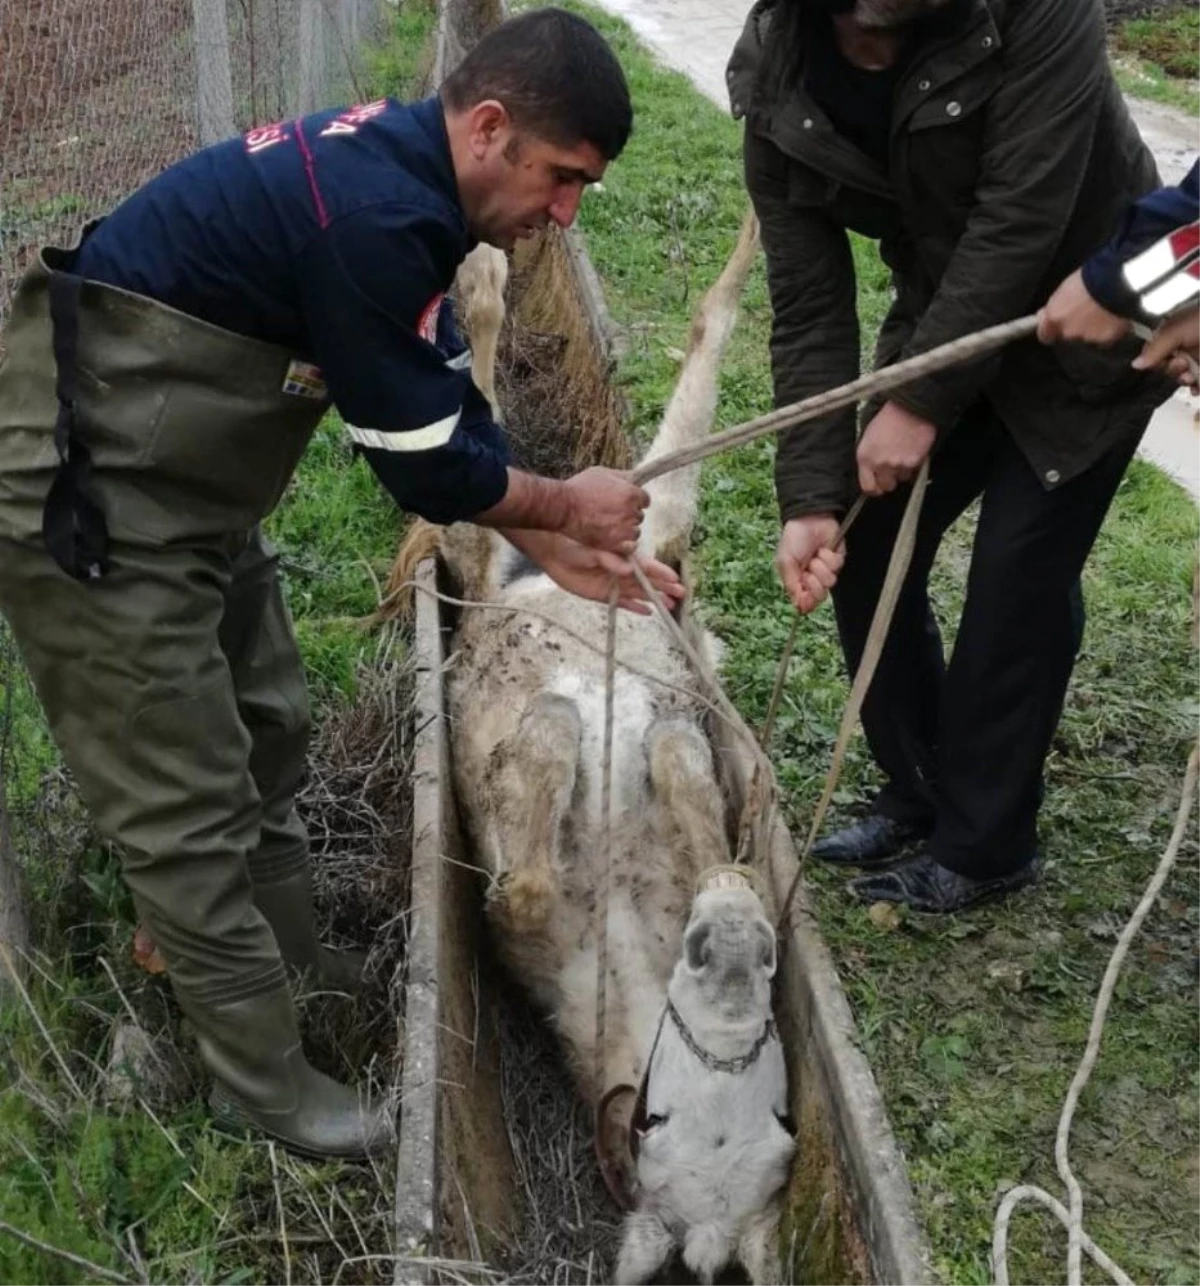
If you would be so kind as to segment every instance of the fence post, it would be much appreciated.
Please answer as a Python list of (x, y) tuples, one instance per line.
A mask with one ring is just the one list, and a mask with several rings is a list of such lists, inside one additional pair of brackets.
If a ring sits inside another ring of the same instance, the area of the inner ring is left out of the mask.
[(233, 99), (226, 0), (192, 0), (194, 20), (194, 40), (196, 71), (196, 100), (198, 137), (202, 146), (223, 140), (236, 133)]

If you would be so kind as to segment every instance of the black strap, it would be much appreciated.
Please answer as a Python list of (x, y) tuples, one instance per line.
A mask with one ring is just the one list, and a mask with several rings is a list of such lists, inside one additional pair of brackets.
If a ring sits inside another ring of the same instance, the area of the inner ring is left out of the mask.
[(55, 429), (55, 446), (60, 462), (46, 500), (43, 515), (43, 539), (56, 564), (78, 580), (97, 580), (108, 571), (108, 534), (103, 511), (90, 492), (91, 454), (79, 435), (77, 366), (79, 310), (83, 278), (58, 270), (50, 274), (49, 289), (58, 407)]
[(650, 1124), (647, 1113), (649, 1082), (651, 1070), (667, 1015), (665, 1006), (661, 1015), (638, 1089), (630, 1126), (630, 1151), (636, 1163), (640, 1152), (640, 1139)]

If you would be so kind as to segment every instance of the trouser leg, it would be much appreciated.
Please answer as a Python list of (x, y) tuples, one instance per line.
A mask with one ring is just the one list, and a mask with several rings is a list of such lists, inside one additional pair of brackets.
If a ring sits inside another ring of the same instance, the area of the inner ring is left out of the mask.
[[(862, 723), (874, 759), (887, 778), (874, 804), (874, 811), (919, 829), (933, 825), (938, 803), (938, 712), (942, 697), (945, 665), (941, 635), (928, 596), (928, 576), (944, 533), (982, 490), (990, 461), (999, 446), (999, 426), (977, 411), (964, 418), (934, 456), (910, 566), (902, 587), (884, 648), (863, 706)], [(911, 488), (904, 486), (883, 497), (869, 499), (846, 537), (846, 562), (832, 595), (848, 674), (857, 672)]]
[(1052, 491), (1046, 491), (1015, 444), (1006, 434), (985, 486), (971, 560), (965, 604), (952, 657), (945, 678), (939, 716), (939, 808), (930, 849), (940, 864), (977, 880), (1007, 874), (1026, 864), (1035, 854), (1043, 769), (1082, 637), (1084, 617), (1080, 575), (1121, 478), (1136, 447), (1136, 437), (1124, 441), (1083, 474)]
[(53, 735), (100, 832), (121, 846), (124, 871), (140, 913), (168, 962), (173, 984), (203, 1002), (230, 999), (270, 989), (283, 980), (283, 968), (272, 932), (252, 901), (248, 857), (259, 845), (262, 806), (250, 770), (251, 738), (239, 715), (233, 678), (218, 637), (231, 577), (231, 557), (219, 550), (115, 548), (111, 573), (97, 582), (81, 583), (66, 575), (41, 550), (11, 543), (0, 552), (0, 601), (43, 703)]
[(239, 715), (251, 737), (249, 768), (260, 798), (259, 844), (247, 855), (255, 903), (271, 926), (285, 961), (297, 969), (313, 971), (323, 983), (338, 988), (352, 988), (358, 984), (365, 959), (358, 953), (329, 951), (320, 944), (315, 925), (309, 839), (296, 807), (296, 796), (304, 774), (310, 727), (309, 705), (302, 660), (277, 575), (277, 553), (256, 529), (235, 563), (220, 632), (220, 642), (231, 668)]
[[(67, 576), (39, 549), (10, 542), (0, 544), (0, 602), (40, 695), (57, 743), (101, 832), (121, 845), (125, 875), (140, 913), (167, 960), (172, 987), (196, 1031), (200, 1051), (214, 1078), (214, 1106), (223, 1119), (265, 1130), (297, 1149), (322, 1155), (357, 1156), (387, 1144), (390, 1123), (385, 1108), (361, 1103), (353, 1091), (316, 1072), (304, 1058), (276, 936), (254, 901), (250, 864), (263, 839), (263, 807), (250, 762), (269, 753), (271, 737), (260, 728), (257, 742), (243, 722), (233, 670), (253, 668), (250, 658), (271, 651), (246, 643), (229, 659), (220, 638), (234, 581), (233, 562), (244, 541), (231, 539), (228, 549), (113, 547), (111, 572), (97, 582), (82, 584)], [(297, 726), (294, 708), (278, 734), (295, 754)], [(280, 817), (286, 780), (294, 765), (278, 772)], [(260, 699), (253, 721), (267, 722), (268, 701)], [(296, 846), (276, 841), (278, 855)], [(260, 628), (269, 622), (269, 612), (257, 614)]]

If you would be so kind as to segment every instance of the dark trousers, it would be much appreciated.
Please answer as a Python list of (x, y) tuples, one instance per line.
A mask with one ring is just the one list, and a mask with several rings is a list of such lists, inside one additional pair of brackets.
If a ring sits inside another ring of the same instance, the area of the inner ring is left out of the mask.
[[(981, 402), (946, 437), (934, 456), (911, 565), (862, 717), (871, 752), (888, 779), (873, 806), (881, 814), (931, 829), (930, 851), (939, 863), (973, 879), (1006, 874), (1025, 864), (1036, 852), (1036, 818), (1041, 799), (1043, 767), (1082, 637), (1084, 616), (1079, 574), (1138, 441), (1132, 436), (1081, 475), (1048, 492), (992, 411)], [(869, 500), (847, 537), (847, 560), (833, 595), (844, 656), (851, 674), (857, 669), (910, 488), (905, 486), (883, 498)], [(977, 496), (982, 502), (969, 570), (964, 608), (948, 664), (926, 590), (929, 572), (944, 533)]]

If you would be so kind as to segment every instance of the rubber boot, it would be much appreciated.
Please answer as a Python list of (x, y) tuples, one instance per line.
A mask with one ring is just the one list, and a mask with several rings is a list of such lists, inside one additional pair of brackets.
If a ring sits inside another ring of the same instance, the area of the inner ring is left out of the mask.
[(358, 1159), (386, 1151), (394, 1142), (394, 1128), (386, 1105), (361, 1099), (357, 1092), (312, 1068), (304, 1055), (290, 993), (286, 986), (223, 1004), (200, 1004), (180, 995), (180, 1001), (195, 1030), (202, 1059), (214, 1078), (210, 1101), (215, 1123), (233, 1130), (249, 1128), (270, 1135), (294, 1151), (307, 1156)]
[(322, 945), (317, 937), (313, 906), (311, 873), (307, 866), (280, 879), (267, 882), (253, 881), (253, 900), (273, 931), (284, 961), (319, 985), (333, 990), (353, 992), (360, 988), (366, 953), (351, 951), (334, 951)]

